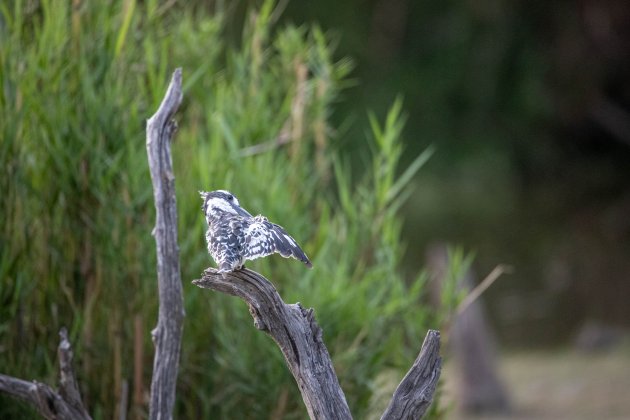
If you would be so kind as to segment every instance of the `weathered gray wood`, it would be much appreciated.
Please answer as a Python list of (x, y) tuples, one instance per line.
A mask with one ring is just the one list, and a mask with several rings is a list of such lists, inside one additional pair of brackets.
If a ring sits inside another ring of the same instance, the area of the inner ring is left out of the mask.
[(31, 382), (5, 375), (0, 374), (0, 391), (31, 404), (44, 417), (50, 419), (60, 419), (83, 420), (91, 419), (82, 402), (72, 366), (73, 355), (66, 329), (62, 328), (60, 335), (61, 339), (58, 349), (58, 355), (60, 366), (60, 383), (58, 392), (47, 385), (36, 381)]
[(182, 101), (182, 69), (177, 69), (174, 73), (166, 94), (157, 112), (147, 121), (146, 134), (146, 147), (153, 186), (156, 214), (156, 223), (153, 233), (156, 241), (157, 257), (159, 304), (158, 323), (152, 334), (155, 350), (151, 388), (150, 419), (171, 419), (174, 404), (184, 316), (182, 287), (180, 273), (179, 250), (177, 242), (177, 215), (174, 180), (170, 147), (171, 138), (176, 130), (176, 124), (172, 118)]
[(441, 358), (439, 354), (440, 346), (440, 333), (435, 330), (429, 330), (426, 336), (419, 354), (412, 366), (395, 391), (392, 400), (381, 418), (383, 420), (417, 419), (422, 418), (430, 406), (441, 372)]
[(256, 328), (269, 334), (280, 347), (288, 366), (296, 381), (311, 419), (352, 419), (350, 411), (334, 370), (330, 357), (322, 339), (322, 332), (315, 320), (312, 309), (305, 309), (299, 304), (286, 304), (269, 281), (256, 272), (246, 269), (228, 273), (224, 276), (210, 268), (205, 270), (201, 279), (192, 282), (199, 287), (211, 289), (242, 298), (249, 306)]
[(60, 364), (60, 378), (59, 393), (62, 399), (70, 405), (73, 411), (80, 415), (75, 418), (90, 418), (88, 413), (83, 404), (78, 386), (72, 365), (73, 354), (71, 344), (68, 337), (66, 328), (62, 328), (59, 333), (61, 338), (58, 350), (58, 357)]
[[(352, 419), (350, 411), (334, 370), (330, 356), (322, 339), (322, 332), (315, 320), (312, 309), (305, 309), (299, 304), (286, 304), (280, 297), (272, 283), (256, 272), (246, 269), (223, 275), (208, 267), (204, 272), (201, 279), (192, 282), (199, 287), (211, 289), (242, 298), (248, 305), (256, 328), (269, 334), (279, 346), (285, 358), (286, 362), (298, 385), (309, 415), (311, 419)], [(430, 405), (441, 370), (441, 360), (439, 356), (439, 331), (429, 331), (419, 356), (399, 386), (383, 418), (392, 419), (420, 418)]]

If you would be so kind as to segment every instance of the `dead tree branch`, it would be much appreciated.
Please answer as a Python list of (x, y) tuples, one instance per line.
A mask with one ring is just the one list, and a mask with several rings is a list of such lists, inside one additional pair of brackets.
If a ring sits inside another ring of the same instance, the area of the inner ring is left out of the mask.
[[(287, 364), (298, 385), (309, 415), (311, 419), (352, 419), (351, 414), (333, 367), (331, 359), (322, 338), (322, 331), (315, 320), (313, 310), (304, 308), (299, 304), (286, 304), (269, 281), (256, 272), (246, 269), (228, 273), (224, 276), (209, 267), (204, 272), (201, 279), (192, 282), (199, 287), (210, 289), (242, 298), (248, 305), (256, 328), (269, 334), (278, 345), (284, 356)], [(399, 386), (383, 418), (388, 419), (408, 419), (421, 417), (429, 406), (440, 374), (441, 362), (439, 355), (439, 332), (430, 330), (418, 358)]]
[(180, 353), (184, 314), (182, 289), (180, 273), (179, 250), (177, 242), (177, 215), (174, 178), (170, 148), (171, 139), (177, 127), (172, 118), (182, 101), (182, 69), (177, 69), (174, 73), (166, 94), (158, 110), (147, 122), (146, 133), (146, 144), (149, 164), (153, 186), (156, 214), (156, 223), (153, 233), (156, 241), (159, 297), (159, 307), (158, 324), (152, 333), (155, 351), (151, 389), (150, 419), (171, 419), (175, 399), (176, 382)]
[(312, 309), (306, 310), (300, 304), (288, 305), (283, 302), (273, 285), (266, 279), (257, 273), (247, 269), (227, 274), (225, 278), (211, 269), (207, 269), (201, 279), (192, 282), (199, 287), (208, 288), (239, 297), (248, 303), (256, 328), (269, 334), (279, 346), (302, 394), (308, 413), (312, 419), (351, 419), (350, 411), (338, 381), (328, 352), (322, 340), (322, 332), (315, 320)]
[(82, 402), (72, 366), (72, 349), (68, 338), (66, 329), (62, 328), (59, 334), (61, 339), (58, 349), (58, 356), (60, 367), (60, 378), (58, 391), (45, 384), (35, 381), (31, 382), (5, 375), (0, 374), (0, 391), (31, 404), (44, 417), (48, 419), (79, 419), (83, 420), (91, 419)]
[(426, 336), (419, 354), (411, 368), (397, 388), (389, 405), (380, 420), (420, 419), (430, 406), (441, 372), (441, 359), (439, 355), (440, 345), (440, 333), (435, 330), (429, 330)]

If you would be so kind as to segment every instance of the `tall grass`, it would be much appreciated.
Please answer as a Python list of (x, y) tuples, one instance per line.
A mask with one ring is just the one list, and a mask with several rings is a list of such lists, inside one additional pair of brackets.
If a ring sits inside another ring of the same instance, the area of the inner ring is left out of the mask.
[[(223, 40), (227, 11), (165, 6), (154, 0), (92, 3), (47, 0), (18, 2), (0, 5), (0, 134), (1, 231), (0, 244), (0, 372), (56, 383), (56, 333), (63, 324), (70, 327), (83, 394), (95, 418), (111, 418), (117, 410), (125, 382), (131, 385), (131, 413), (141, 416), (146, 412), (146, 396), (151, 372), (152, 346), (148, 335), (156, 320), (156, 295), (152, 195), (144, 144), (144, 120), (155, 110), (174, 66), (184, 67), (184, 104), (178, 117), (180, 129), (173, 147), (186, 313), (177, 405), (177, 417), (230, 418), (304, 418), (300, 396), (273, 342), (253, 328), (247, 310), (240, 301), (200, 290), (189, 284), (210, 262), (203, 243), (204, 222), (197, 191), (224, 188), (234, 192), (245, 207), (285, 226), (301, 243), (316, 267), (308, 272), (301, 264), (273, 257), (250, 264), (273, 281), (285, 298), (314, 308), (350, 406), (359, 417), (367, 412), (377, 375), (385, 369), (406, 370), (415, 356), (427, 327), (439, 318), (422, 303), (424, 274), (405, 280), (398, 271), (403, 250), (400, 238), (402, 222), (396, 211), (410, 193), (407, 183), (431, 152), (421, 155), (407, 168), (400, 168), (402, 107), (398, 100), (382, 122), (373, 116), (364, 145), (351, 160), (364, 168), (352, 170), (349, 158), (338, 153), (339, 135), (328, 119), (353, 67), (348, 59), (336, 60), (330, 39), (316, 26), (274, 26), (275, 2), (267, 1), (247, 15), (239, 44), (228, 48)], [(0, 396), (0, 418), (26, 416), (27, 409)]]

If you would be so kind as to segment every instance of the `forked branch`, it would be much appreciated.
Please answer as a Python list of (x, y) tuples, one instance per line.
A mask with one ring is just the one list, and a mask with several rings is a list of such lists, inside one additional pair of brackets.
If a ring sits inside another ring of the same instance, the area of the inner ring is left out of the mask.
[(60, 332), (60, 343), (58, 349), (58, 354), (60, 373), (59, 390), (56, 391), (48, 385), (37, 381), (27, 381), (9, 376), (0, 374), (0, 391), (31, 404), (42, 416), (48, 419), (72, 419), (80, 420), (91, 419), (81, 399), (79, 389), (73, 372), (72, 361), (73, 355), (71, 345), (68, 339), (66, 328), (62, 328)]
[[(246, 269), (222, 275), (211, 268), (204, 270), (202, 278), (192, 282), (199, 287), (211, 289), (242, 298), (248, 305), (256, 328), (269, 334), (278, 345), (284, 356), (286, 362), (298, 385), (308, 412), (311, 419), (352, 419), (350, 411), (334, 370), (330, 356), (322, 339), (322, 331), (315, 320), (313, 310), (304, 308), (299, 304), (286, 304), (280, 297), (272, 283), (256, 272)], [(441, 360), (439, 354), (439, 332), (429, 330), (420, 354), (396, 391), (382, 419), (416, 419), (422, 417), (430, 405), (441, 370)]]

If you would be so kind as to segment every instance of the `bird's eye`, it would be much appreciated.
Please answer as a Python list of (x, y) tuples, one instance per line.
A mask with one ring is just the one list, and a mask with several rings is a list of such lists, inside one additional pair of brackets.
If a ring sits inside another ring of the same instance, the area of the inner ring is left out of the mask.
[(228, 200), (232, 201), (234, 198), (234, 196), (232, 195), (228, 195)]

